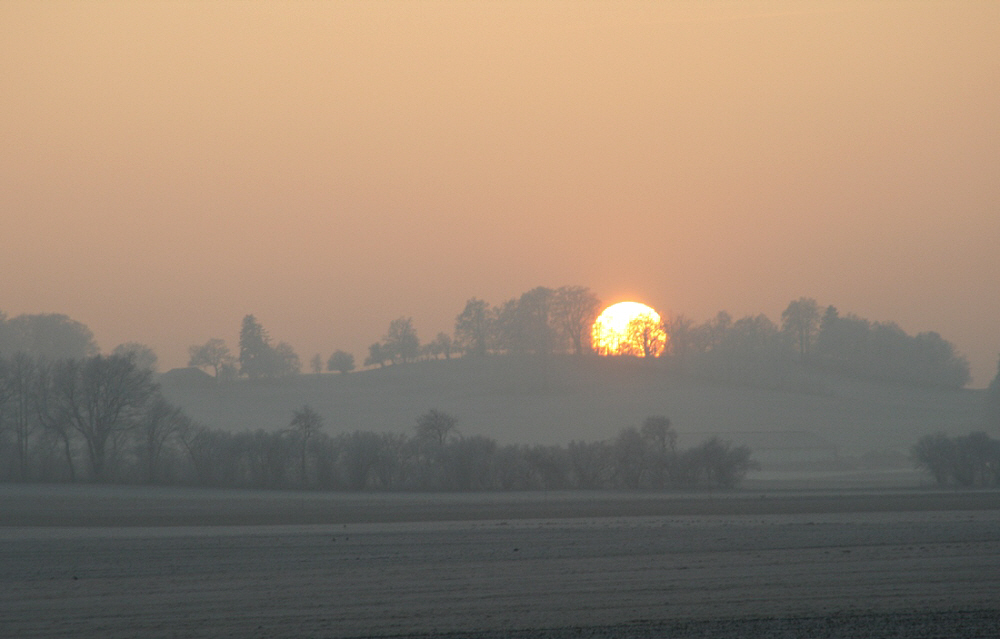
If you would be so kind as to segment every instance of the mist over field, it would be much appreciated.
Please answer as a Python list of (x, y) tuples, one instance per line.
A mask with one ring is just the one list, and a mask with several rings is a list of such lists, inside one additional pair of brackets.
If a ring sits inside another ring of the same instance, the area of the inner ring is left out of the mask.
[[(311, 358), (308, 373), (291, 344), (274, 339), (255, 315), (246, 315), (233, 350), (219, 337), (189, 347), (189, 366), (157, 373), (158, 359), (151, 347), (131, 341), (102, 356), (88, 327), (63, 315), (19, 316), (0, 322), (1, 442), (6, 480), (193, 484), (202, 486), (352, 490), (514, 490), (584, 488), (734, 488), (748, 477), (762, 479), (777, 471), (841, 472), (874, 485), (933, 482), (988, 487), (1000, 481), (993, 468), (1000, 446), (992, 437), (1000, 426), (1000, 374), (986, 391), (968, 389), (969, 362), (935, 331), (910, 336), (894, 323), (872, 322), (802, 297), (789, 303), (778, 324), (762, 314), (734, 319), (724, 312), (699, 325), (680, 314), (663, 319), (641, 304), (604, 306), (587, 286), (535, 287), (498, 305), (471, 297), (455, 319), (454, 330), (424, 341), (409, 316), (394, 319), (360, 364), (344, 349)], [(620, 308), (629, 313), (613, 323), (605, 318)]]
[(419, 1), (171, 1), (115, 2), (3, 0), (0, 17), (0, 636), (24, 639), (473, 637), (994, 637), (1000, 627), (1000, 66), (1000, 3), (971, 1), (873, 2)]
[[(186, 382), (181, 375), (162, 377), (165, 395), (200, 422), (234, 430), (275, 429), (290, 421), (293, 410), (306, 403), (326, 418), (326, 429), (333, 434), (357, 431), (413, 432), (418, 415), (432, 408), (453, 413), (463, 436), (486, 435), (503, 443), (549, 444), (610, 439), (622, 428), (640, 425), (648, 415), (666, 415), (689, 444), (715, 433), (736, 440), (751, 434), (774, 433), (773, 447), (781, 448), (781, 433), (804, 432), (816, 437), (805, 446), (831, 447), (827, 450), (800, 451), (804, 455), (859, 455), (867, 452), (894, 451), (904, 457), (919, 436), (938, 431), (959, 434), (983, 423), (983, 391), (928, 388), (847, 378), (793, 366), (773, 388), (732, 384), (680, 376), (661, 364), (636, 360), (576, 360), (566, 355), (541, 363), (529, 358), (505, 358), (440, 360), (341, 374), (306, 375), (254, 384), (243, 383), (221, 388), (202, 376)], [(797, 461), (790, 450), (788, 461)]]

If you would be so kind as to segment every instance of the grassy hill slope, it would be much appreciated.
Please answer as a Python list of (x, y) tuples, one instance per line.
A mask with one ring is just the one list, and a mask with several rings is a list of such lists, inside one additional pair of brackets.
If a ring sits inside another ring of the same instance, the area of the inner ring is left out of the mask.
[(739, 442), (751, 440), (780, 447), (782, 441), (808, 440), (829, 442), (840, 455), (855, 455), (871, 451), (906, 451), (923, 435), (937, 431), (964, 435), (981, 424), (982, 391), (933, 389), (854, 379), (803, 367), (788, 370), (764, 387), (697, 380), (669, 373), (661, 366), (633, 360), (554, 357), (545, 362), (509, 357), (496, 357), (483, 360), (461, 359), (422, 362), (346, 374), (304, 375), (287, 379), (254, 382), (242, 381), (224, 385), (179, 383), (163, 377), (164, 394), (199, 422), (215, 428), (275, 430), (287, 426), (293, 410), (307, 403), (324, 417), (328, 434), (362, 430), (380, 432), (411, 432), (418, 416), (432, 407), (457, 416), (461, 435), (486, 435), (502, 443), (565, 444), (574, 440), (592, 441), (612, 438), (622, 427), (639, 425), (647, 415), (666, 415), (681, 434), (681, 446), (693, 445), (713, 434)]

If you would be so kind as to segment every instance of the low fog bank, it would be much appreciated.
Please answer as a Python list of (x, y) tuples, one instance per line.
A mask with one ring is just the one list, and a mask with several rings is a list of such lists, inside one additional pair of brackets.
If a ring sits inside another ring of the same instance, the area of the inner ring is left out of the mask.
[(326, 432), (332, 435), (357, 431), (411, 433), (419, 415), (432, 408), (457, 416), (459, 433), (464, 436), (484, 435), (504, 444), (565, 444), (571, 441), (599, 441), (613, 438), (622, 428), (638, 426), (649, 415), (666, 415), (680, 435), (680, 444), (688, 447), (715, 435), (750, 448), (765, 470), (842, 470), (846, 467), (912, 470), (908, 452), (920, 437), (934, 432), (967, 433), (982, 422), (983, 391), (924, 387), (859, 379), (799, 366), (754, 382), (737, 384), (694, 378), (646, 361), (629, 359), (492, 357), (429, 361), (344, 374), (303, 375), (284, 379), (217, 383), (191, 368), (160, 376), (164, 394), (200, 424), (237, 431), (262, 429), (271, 431), (287, 427), (294, 410), (307, 404), (324, 418)]

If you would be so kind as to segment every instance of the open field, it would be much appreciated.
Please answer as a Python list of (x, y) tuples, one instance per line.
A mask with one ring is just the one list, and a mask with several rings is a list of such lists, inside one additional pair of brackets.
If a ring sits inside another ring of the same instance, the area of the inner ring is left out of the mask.
[(666, 636), (993, 637), (1000, 622), (1000, 492), (895, 491), (726, 493), (721, 494), (559, 493), (424, 495), (359, 495), (48, 486), (0, 486), (0, 637), (357, 637), (366, 636), (615, 637)]

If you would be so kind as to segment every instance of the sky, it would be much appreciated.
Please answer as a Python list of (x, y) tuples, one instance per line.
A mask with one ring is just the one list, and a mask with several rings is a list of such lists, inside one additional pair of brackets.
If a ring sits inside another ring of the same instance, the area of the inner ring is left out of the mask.
[(971, 361), (975, 386), (985, 386), (997, 371), (1000, 333), (1000, 3), (992, 2), (73, 2), (3, 1), (0, 12), (0, 309), (7, 314), (63, 313), (90, 326), (105, 353), (127, 340), (154, 347), (164, 369), (187, 364), (187, 347), (220, 336), (235, 350), (242, 316), (252, 312), (276, 341), (288, 341), (304, 360), (345, 348), (360, 360), (396, 317), (410, 316), (422, 340), (453, 329), (455, 317), (472, 296), (498, 304), (536, 286), (585, 285), (608, 303), (631, 299), (701, 322), (723, 309), (736, 317), (762, 313), (777, 321), (789, 301), (805, 296), (874, 321), (895, 321), (909, 333), (937, 331)]

